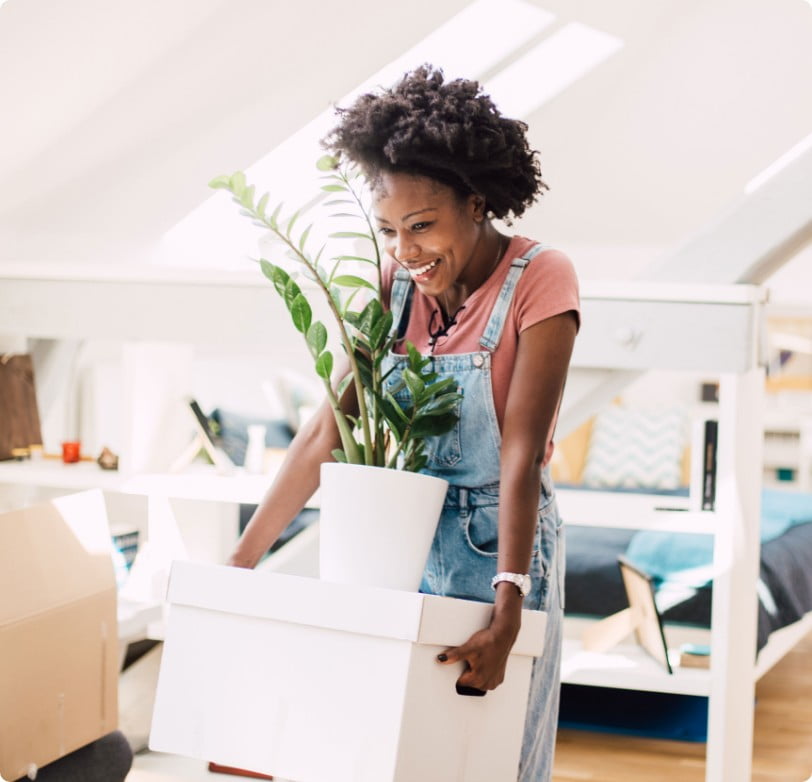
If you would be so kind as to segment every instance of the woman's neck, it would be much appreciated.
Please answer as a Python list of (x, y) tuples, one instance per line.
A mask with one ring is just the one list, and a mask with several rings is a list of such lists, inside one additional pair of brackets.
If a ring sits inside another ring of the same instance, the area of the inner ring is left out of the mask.
[(473, 263), (472, 274), (458, 280), (436, 299), (442, 313), (444, 322), (449, 322), (460, 311), (468, 297), (488, 280), (498, 266), (505, 253), (510, 242), (510, 238), (501, 234), (491, 225), (484, 229), (473, 252), (478, 256)]

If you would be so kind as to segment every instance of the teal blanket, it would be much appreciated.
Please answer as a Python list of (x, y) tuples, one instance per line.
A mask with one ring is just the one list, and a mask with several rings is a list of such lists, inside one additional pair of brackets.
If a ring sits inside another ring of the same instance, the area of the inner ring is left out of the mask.
[[(669, 582), (688, 587), (699, 588), (712, 581), (713, 538), (712, 534), (679, 533), (644, 530), (636, 533), (630, 541), (626, 555), (636, 566), (653, 577), (657, 583)], [(764, 543), (778, 537), (797, 524), (812, 522), (812, 494), (788, 490), (762, 489), (761, 542)]]

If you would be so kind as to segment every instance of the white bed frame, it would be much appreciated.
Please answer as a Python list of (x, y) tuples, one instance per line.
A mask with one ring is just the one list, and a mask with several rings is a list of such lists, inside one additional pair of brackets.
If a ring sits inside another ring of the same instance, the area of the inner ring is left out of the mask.
[[(578, 338), (558, 436), (581, 422), (633, 378), (650, 369), (682, 370), (718, 376), (720, 383), (719, 438), (716, 511), (706, 512), (663, 510), (665, 498), (559, 491), (561, 513), (568, 524), (600, 525), (711, 533), (715, 537), (714, 580), (711, 639), (712, 661), (710, 671), (679, 669), (670, 677), (633, 644), (602, 655), (588, 654), (579, 647), (580, 624), (568, 620), (563, 669), (565, 682), (703, 695), (710, 697), (706, 779), (710, 782), (750, 779), (755, 681), (812, 627), (812, 617), (774, 634), (756, 662), (756, 583), (758, 578), (763, 395), (764, 377), (760, 338), (765, 291), (757, 286), (662, 283), (583, 284), (583, 329)], [(214, 274), (207, 276), (163, 270), (63, 269), (0, 267), (0, 336), (34, 337), (49, 340), (101, 337), (139, 344), (141, 340), (183, 343), (267, 345), (268, 334), (283, 335), (278, 353), (287, 355), (295, 339), (281, 304), (261, 278)], [(153, 383), (151, 360), (136, 363), (135, 385)], [(677, 645), (688, 637), (666, 627), (668, 643)], [(313, 557), (297, 549), (297, 557), (311, 568)], [(303, 540), (315, 546), (318, 533), (311, 531)], [(188, 312), (204, 314), (189, 319)]]
[(812, 628), (812, 614), (773, 634), (756, 659), (757, 594), (760, 554), (760, 490), (762, 483), (763, 407), (764, 372), (760, 341), (765, 290), (753, 285), (713, 286), (671, 283), (613, 286), (586, 285), (583, 300), (583, 327), (573, 359), (573, 375), (584, 369), (620, 370), (620, 376), (643, 369), (686, 370), (718, 377), (720, 385), (716, 510), (689, 512), (687, 500), (671, 497), (557, 490), (563, 520), (568, 524), (707, 533), (714, 536), (714, 578), (711, 631), (666, 625), (665, 632), (671, 656), (678, 663), (678, 646), (686, 641), (711, 643), (711, 669), (677, 668), (672, 676), (632, 642), (602, 654), (585, 652), (579, 640), (588, 620), (567, 618), (562, 678), (569, 683), (707, 696), (709, 700), (706, 782), (727, 782), (751, 778), (754, 692), (756, 681)]

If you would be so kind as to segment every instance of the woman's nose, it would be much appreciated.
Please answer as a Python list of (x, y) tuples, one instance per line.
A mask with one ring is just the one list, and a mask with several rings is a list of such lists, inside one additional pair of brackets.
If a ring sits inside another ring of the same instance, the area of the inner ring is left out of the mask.
[(397, 261), (407, 261), (419, 257), (420, 250), (418, 245), (407, 235), (403, 235), (396, 238), (394, 244), (394, 256)]

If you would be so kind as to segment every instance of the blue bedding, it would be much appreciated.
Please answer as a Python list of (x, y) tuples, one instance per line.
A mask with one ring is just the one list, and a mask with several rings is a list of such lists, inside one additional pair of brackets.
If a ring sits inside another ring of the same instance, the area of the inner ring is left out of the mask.
[[(758, 613), (758, 649), (764, 646), (770, 633), (801, 618), (812, 609), (812, 524), (803, 520), (812, 521), (812, 495), (787, 492), (791, 497), (770, 496), (764, 506), (768, 520), (764, 526), (761, 553)], [(617, 556), (645, 548), (633, 543), (633, 539), (648, 532), (608, 528), (569, 526), (567, 530), (566, 611), (570, 614), (607, 616), (628, 606), (617, 563)], [(712, 556), (712, 540), (711, 536), (669, 535), (671, 545), (683, 549), (670, 554), (660, 572), (658, 598), (665, 621), (710, 626), (712, 584), (699, 571), (707, 567)], [(691, 551), (690, 540), (701, 537), (703, 545), (696, 551)], [(781, 525), (785, 528), (783, 534), (775, 534)], [(683, 589), (689, 582), (693, 577), (692, 588)], [(666, 601), (660, 600), (664, 594), (670, 598)], [(686, 565), (699, 568), (692, 572)], [(674, 593), (682, 597), (674, 600)], [(682, 580), (675, 573), (682, 573)]]
[[(701, 587), (712, 579), (711, 567), (713, 558), (713, 535), (679, 533), (645, 530), (636, 532), (630, 540), (626, 555), (637, 567), (662, 582), (676, 582), (688, 587)], [(774, 489), (763, 489), (761, 497), (761, 541), (762, 545), (781, 536), (796, 525), (812, 522), (812, 494)]]

